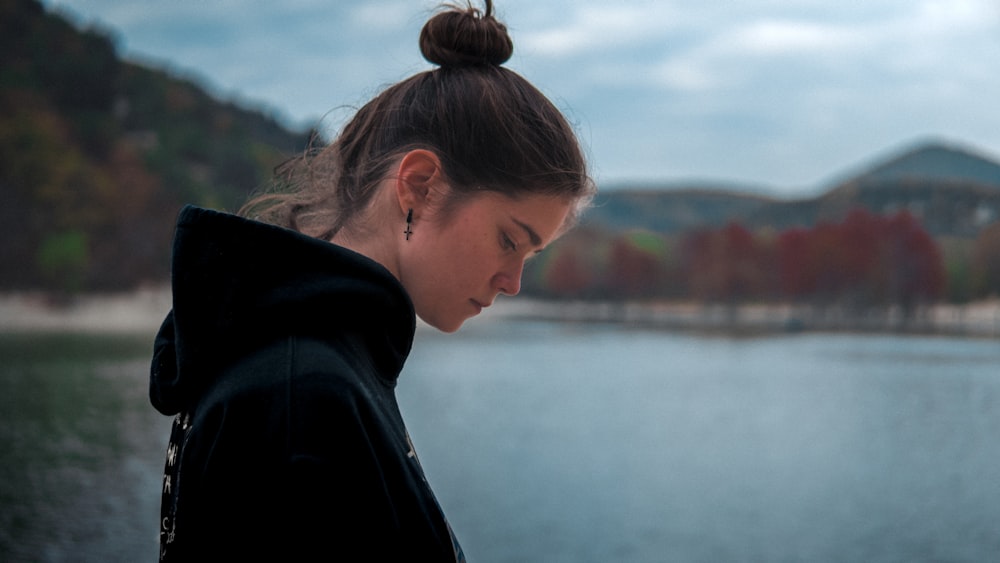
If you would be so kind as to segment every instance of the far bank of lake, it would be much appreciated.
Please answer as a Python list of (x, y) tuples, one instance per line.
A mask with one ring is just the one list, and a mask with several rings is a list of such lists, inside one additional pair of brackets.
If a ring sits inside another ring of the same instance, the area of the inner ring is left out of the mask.
[(778, 304), (743, 304), (731, 305), (708, 303), (579, 301), (540, 301), (528, 299), (517, 299), (503, 303), (495, 313), (508, 317), (551, 321), (624, 323), (678, 330), (687, 330), (729, 333), (822, 332), (897, 333), (1000, 338), (1000, 299), (961, 305), (939, 304), (920, 307), (907, 313), (899, 307), (861, 310), (852, 310), (841, 307), (819, 307), (808, 305)]
[[(745, 304), (735, 305), (683, 302), (638, 302), (541, 300), (528, 297), (509, 298), (501, 296), (493, 307), (483, 312), (484, 319), (495, 317), (570, 322), (605, 322), (643, 325), (671, 330), (686, 330), (728, 333), (822, 332), (858, 332), (949, 335), (982, 338), (1000, 338), (1000, 299), (958, 305), (938, 304), (921, 307), (907, 314), (899, 307), (860, 311), (837, 307), (819, 307), (789, 304)], [(69, 299), (54, 300), (46, 294), (34, 292), (0, 294), (0, 332), (60, 332), (129, 333), (154, 332), (172, 305), (169, 288), (151, 287), (127, 293), (82, 295)]]

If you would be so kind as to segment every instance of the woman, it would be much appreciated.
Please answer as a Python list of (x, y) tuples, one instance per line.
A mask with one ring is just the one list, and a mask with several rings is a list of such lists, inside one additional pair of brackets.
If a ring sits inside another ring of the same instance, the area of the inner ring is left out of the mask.
[(167, 454), (161, 522), (161, 560), (288, 560), (463, 561), (461, 549), (427, 484), (398, 411), (393, 388), (412, 344), (416, 316), (442, 331), (452, 332), (502, 294), (518, 294), (523, 263), (565, 231), (594, 192), (580, 148), (566, 120), (542, 94), (518, 75), (500, 66), (511, 56), (512, 42), (487, 1), (484, 11), (453, 8), (431, 17), (420, 34), (421, 52), (438, 67), (395, 84), (360, 109), (334, 142), (287, 165), (279, 177), (281, 190), (251, 200), (240, 217), (188, 206), (179, 216), (172, 263), (173, 307), (157, 337), (151, 373), (151, 401), (160, 412), (176, 417)]

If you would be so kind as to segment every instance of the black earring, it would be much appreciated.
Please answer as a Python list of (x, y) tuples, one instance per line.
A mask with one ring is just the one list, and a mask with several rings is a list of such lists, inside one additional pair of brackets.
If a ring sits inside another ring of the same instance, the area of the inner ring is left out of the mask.
[(406, 230), (403, 232), (406, 236), (406, 240), (409, 240), (410, 236), (412, 233), (411, 226), (413, 214), (412, 207), (408, 212), (406, 219)]

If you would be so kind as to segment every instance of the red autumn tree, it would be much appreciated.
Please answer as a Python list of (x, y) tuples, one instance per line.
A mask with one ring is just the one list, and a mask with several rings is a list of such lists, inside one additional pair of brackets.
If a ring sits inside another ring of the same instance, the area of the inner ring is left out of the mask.
[(720, 230), (704, 230), (696, 231), (687, 236), (682, 243), (683, 263), (690, 295), (701, 300), (731, 302), (763, 297), (768, 294), (770, 258), (763, 245), (740, 223), (732, 222)]
[(667, 283), (666, 268), (666, 243), (659, 235), (645, 231), (634, 231), (617, 236), (612, 240), (609, 253), (607, 275), (605, 284), (612, 295), (628, 298), (652, 297), (664, 291)]
[(888, 275), (888, 296), (891, 302), (902, 305), (907, 311), (917, 304), (939, 300), (944, 293), (945, 287), (945, 274), (942, 256), (936, 244), (919, 222), (908, 211), (902, 211), (887, 220), (886, 236), (882, 246), (884, 268)]
[(1000, 295), (1000, 222), (995, 222), (983, 229), (977, 237), (974, 244), (972, 258), (973, 290), (977, 296), (984, 297)]
[(875, 305), (900, 304), (909, 308), (918, 303), (937, 300), (944, 294), (945, 278), (942, 256), (934, 241), (913, 216), (904, 211), (889, 218), (879, 217), (864, 209), (855, 209), (840, 224), (822, 223), (810, 230), (795, 229), (784, 232), (777, 238), (782, 295), (794, 300), (808, 299), (821, 304), (837, 303), (851, 307), (869, 307)]

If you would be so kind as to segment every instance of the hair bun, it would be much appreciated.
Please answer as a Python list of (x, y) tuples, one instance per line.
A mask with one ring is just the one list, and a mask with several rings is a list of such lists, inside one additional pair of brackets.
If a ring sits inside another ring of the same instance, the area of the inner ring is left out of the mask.
[(454, 67), (478, 65), (501, 65), (511, 57), (513, 50), (513, 42), (509, 36), (505, 25), (492, 16), (492, 1), (486, 0), (486, 10), (482, 12), (470, 6), (465, 9), (455, 7), (435, 15), (424, 26), (420, 35), (420, 49), (425, 59), (442, 67)]

